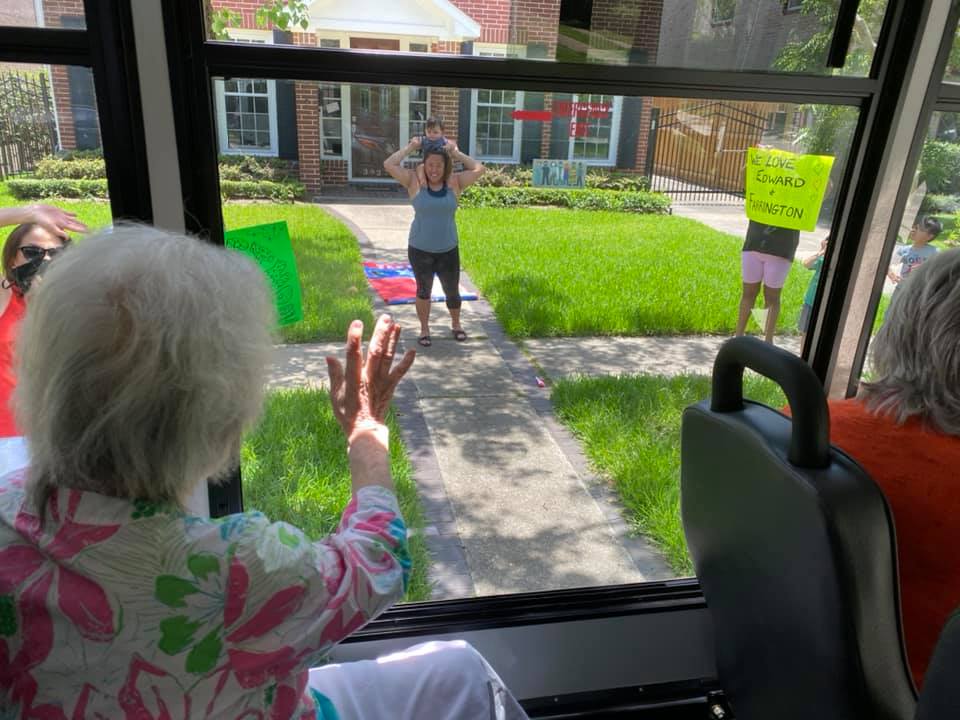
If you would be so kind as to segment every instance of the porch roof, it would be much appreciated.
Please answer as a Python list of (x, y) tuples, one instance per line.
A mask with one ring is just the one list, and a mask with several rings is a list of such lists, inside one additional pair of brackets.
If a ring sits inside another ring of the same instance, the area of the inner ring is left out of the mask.
[(381, 0), (356, 0), (346, 3), (341, 0), (314, 0), (309, 6), (311, 27), (307, 30), (319, 33), (323, 31), (351, 32), (389, 36), (414, 36), (447, 41), (465, 41), (479, 38), (481, 29), (479, 24), (447, 0), (392, 0), (388, 3)]

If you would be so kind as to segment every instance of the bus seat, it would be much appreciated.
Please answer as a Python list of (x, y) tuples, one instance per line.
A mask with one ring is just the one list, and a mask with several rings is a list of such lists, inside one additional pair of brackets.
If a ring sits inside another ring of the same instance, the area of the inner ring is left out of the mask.
[(916, 720), (942, 720), (946, 718), (960, 718), (960, 684), (957, 680), (960, 675), (960, 610), (956, 610), (948, 620), (941, 632), (933, 656), (924, 676), (923, 686), (917, 709)]
[[(725, 342), (715, 359), (711, 399), (686, 408), (683, 415), (681, 449), (681, 515), (691, 558), (714, 623), (718, 677), (739, 720), (863, 720), (909, 720), (915, 712), (916, 696), (908, 670), (900, 623), (895, 541), (891, 513), (879, 488), (851, 458), (829, 445), (829, 415), (821, 383), (807, 364), (793, 355), (753, 338), (742, 337)], [(778, 382), (788, 398), (793, 420), (764, 405), (742, 400), (743, 368), (749, 368)]]

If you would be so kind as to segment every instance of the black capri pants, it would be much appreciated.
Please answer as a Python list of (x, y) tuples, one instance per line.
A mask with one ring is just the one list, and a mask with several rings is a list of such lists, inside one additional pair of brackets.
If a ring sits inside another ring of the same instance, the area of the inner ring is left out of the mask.
[(462, 303), (459, 288), (460, 264), (458, 246), (446, 252), (436, 253), (421, 250), (408, 245), (408, 257), (416, 282), (416, 298), (427, 300), (431, 299), (434, 275), (438, 276), (446, 298), (446, 306), (450, 309), (459, 309)]

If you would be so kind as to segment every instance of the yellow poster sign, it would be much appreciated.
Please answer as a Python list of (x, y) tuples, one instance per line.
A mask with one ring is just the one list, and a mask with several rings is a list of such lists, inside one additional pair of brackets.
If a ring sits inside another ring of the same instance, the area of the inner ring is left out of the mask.
[(746, 214), (749, 219), (769, 225), (804, 231), (814, 231), (835, 157), (818, 155), (802, 155), (775, 149), (748, 148), (746, 175)]

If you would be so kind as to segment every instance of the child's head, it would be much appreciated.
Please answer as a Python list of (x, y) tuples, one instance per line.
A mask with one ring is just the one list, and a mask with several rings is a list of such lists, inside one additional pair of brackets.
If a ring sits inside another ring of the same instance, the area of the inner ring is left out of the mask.
[(820, 252), (825, 251), (830, 241), (830, 235), (829, 233), (820, 241)]
[(910, 232), (908, 237), (915, 245), (923, 245), (934, 239), (942, 230), (942, 224), (938, 219), (932, 216), (925, 216), (916, 223)]
[(444, 132), (444, 124), (442, 119), (440, 116), (432, 115), (426, 120), (425, 130), (425, 134), (427, 138), (436, 139), (442, 137)]

